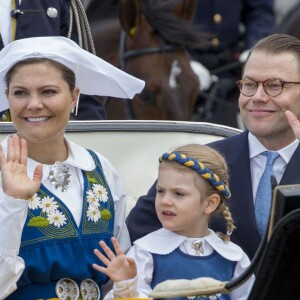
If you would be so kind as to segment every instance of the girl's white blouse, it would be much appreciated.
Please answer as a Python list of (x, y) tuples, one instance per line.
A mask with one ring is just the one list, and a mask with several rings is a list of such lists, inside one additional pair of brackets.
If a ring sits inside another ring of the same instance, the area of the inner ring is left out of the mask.
[[(106, 295), (105, 300), (109, 300), (115, 298), (131, 298), (138, 297), (143, 298), (148, 297), (151, 290), (151, 285), (153, 269), (153, 261), (151, 253), (162, 254), (167, 254), (178, 248), (185, 253), (192, 255), (196, 255), (195, 251), (192, 247), (192, 243), (196, 240), (201, 241), (204, 252), (204, 256), (210, 255), (214, 251), (218, 252), (220, 255), (229, 260), (237, 262), (233, 278), (238, 276), (249, 266), (250, 262), (248, 257), (239, 246), (231, 242), (227, 243), (220, 239), (215, 232), (209, 229), (209, 235), (201, 238), (190, 238), (179, 235), (171, 231), (162, 228), (154, 232), (149, 234), (142, 238), (137, 240), (127, 254), (129, 256), (135, 259), (137, 265), (138, 273), (134, 279), (114, 283), (113, 290)], [(250, 292), (255, 279), (254, 274), (242, 285), (231, 293), (231, 300), (246, 300)]]

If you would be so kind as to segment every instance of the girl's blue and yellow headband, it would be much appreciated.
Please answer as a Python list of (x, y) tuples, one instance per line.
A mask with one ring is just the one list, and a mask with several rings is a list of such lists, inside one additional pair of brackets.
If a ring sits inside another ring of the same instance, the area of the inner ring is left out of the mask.
[(225, 198), (230, 198), (231, 194), (228, 187), (227, 186), (222, 180), (208, 168), (203, 164), (195, 159), (187, 156), (184, 154), (178, 153), (180, 152), (168, 152), (163, 154), (160, 158), (160, 163), (164, 160), (173, 161), (185, 166), (193, 169), (194, 170), (204, 178), (210, 182), (213, 186), (223, 194)]

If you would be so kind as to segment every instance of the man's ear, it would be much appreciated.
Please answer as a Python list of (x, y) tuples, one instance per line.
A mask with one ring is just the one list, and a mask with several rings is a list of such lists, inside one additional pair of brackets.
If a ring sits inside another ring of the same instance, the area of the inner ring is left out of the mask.
[(221, 200), (219, 195), (217, 194), (213, 194), (209, 196), (208, 196), (205, 201), (206, 201), (206, 205), (204, 209), (204, 211), (206, 214), (210, 214), (214, 212), (218, 207), (220, 203)]

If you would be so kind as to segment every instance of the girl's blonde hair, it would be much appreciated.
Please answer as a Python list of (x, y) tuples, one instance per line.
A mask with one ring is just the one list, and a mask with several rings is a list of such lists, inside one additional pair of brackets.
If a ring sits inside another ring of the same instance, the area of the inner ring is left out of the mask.
[[(179, 170), (189, 170), (197, 172), (205, 184), (205, 192), (207, 196), (217, 193), (220, 197), (220, 204), (213, 214), (222, 214), (226, 222), (227, 231), (226, 234), (217, 231), (218, 236), (225, 241), (230, 241), (230, 236), (235, 228), (231, 213), (226, 203), (228, 198), (230, 197), (230, 193), (228, 183), (228, 166), (223, 156), (217, 151), (207, 146), (198, 144), (189, 144), (176, 148), (174, 151), (163, 154), (160, 159), (161, 165), (170, 165)], [(201, 170), (205, 170), (204, 174)], [(195, 160), (197, 165), (195, 167)], [(177, 159), (179, 155), (181, 157)]]

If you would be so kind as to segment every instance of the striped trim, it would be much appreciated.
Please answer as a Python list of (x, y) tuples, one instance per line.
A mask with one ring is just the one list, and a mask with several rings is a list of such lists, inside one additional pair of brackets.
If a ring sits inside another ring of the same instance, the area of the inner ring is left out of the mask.
[(223, 194), (225, 198), (230, 198), (231, 194), (227, 185), (215, 174), (208, 168), (202, 163), (197, 161), (196, 159), (189, 157), (184, 154), (180, 154), (179, 152), (167, 152), (162, 155), (159, 159), (161, 163), (163, 160), (174, 161), (180, 164), (193, 169), (194, 170), (204, 178), (210, 182), (213, 186)]

